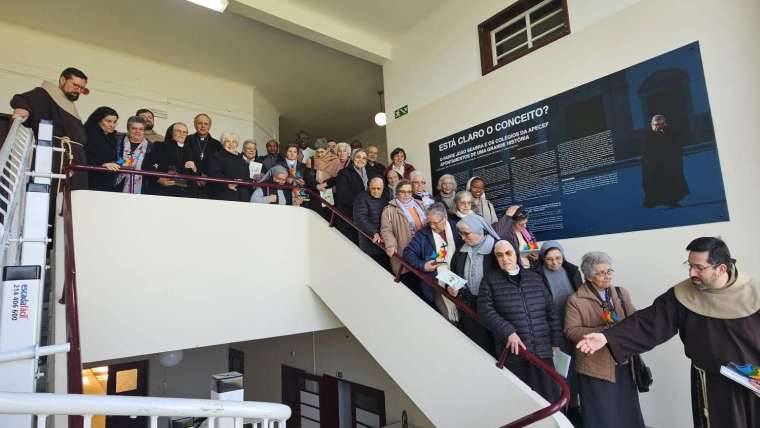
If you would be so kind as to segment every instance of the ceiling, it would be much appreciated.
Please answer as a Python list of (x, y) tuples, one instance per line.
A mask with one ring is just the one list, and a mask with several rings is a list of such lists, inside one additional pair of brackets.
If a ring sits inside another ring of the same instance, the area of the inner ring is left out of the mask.
[[(342, 0), (241, 0), (233, 2), (227, 12), (219, 14), (182, 0), (99, 0), (40, 0), (17, 3), (3, 10), (0, 20), (106, 48), (255, 86), (281, 112), (280, 135), (285, 142), (294, 137), (297, 130), (306, 129), (314, 136), (330, 136), (340, 139), (347, 139), (373, 126), (373, 117), (379, 108), (378, 90), (382, 89), (382, 70), (380, 64), (386, 54), (371, 57), (379, 60), (372, 62), (352, 54), (351, 42), (346, 35), (363, 33), (359, 39), (372, 41), (366, 46), (390, 46), (392, 40), (441, 3), (437, 0), (417, 0), (410, 2), (387, 0), (383, 2)], [(275, 5), (281, 8), (280, 15), (266, 24), (249, 18), (255, 14), (251, 4), (270, 4), (270, 18)], [(311, 35), (296, 30), (298, 18), (306, 15)], [(341, 39), (341, 53), (325, 39)], [(279, 22), (285, 30), (272, 27), (274, 21)], [(338, 32), (320, 36), (321, 30)], [(287, 11), (298, 11), (288, 16)]]
[(363, 1), (351, 0), (279, 0), (297, 4), (314, 12), (329, 16), (342, 23), (362, 29), (380, 38), (391, 42), (416, 24), (421, 19), (445, 3), (441, 0), (389, 0), (377, 1), (367, 0)]

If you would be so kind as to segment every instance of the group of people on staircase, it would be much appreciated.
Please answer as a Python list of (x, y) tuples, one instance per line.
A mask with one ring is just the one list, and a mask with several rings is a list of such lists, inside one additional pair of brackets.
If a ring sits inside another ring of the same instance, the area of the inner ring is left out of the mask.
[[(574, 356), (567, 379), (572, 391), (568, 415), (579, 427), (645, 427), (637, 395), (648, 388), (637, 374), (644, 369), (639, 355), (679, 334), (691, 363), (694, 426), (760, 427), (760, 397), (720, 375), (720, 366), (732, 361), (760, 363), (760, 283), (740, 273), (725, 242), (715, 237), (696, 238), (686, 247), (688, 278), (660, 295), (650, 307), (636, 311), (629, 290), (614, 284), (614, 262), (607, 253), (596, 251), (582, 255), (579, 267), (570, 262), (561, 243), (549, 240), (536, 249), (536, 239), (527, 227), (530, 211), (518, 205), (508, 206), (501, 215), (486, 195), (488, 183), (479, 176), (470, 177), (461, 191), (454, 175), (444, 175), (437, 181), (435, 196), (427, 192), (427, 177), (407, 161), (405, 150), (397, 147), (390, 154), (391, 164), (380, 164), (378, 147), (319, 138), (314, 144), (305, 130), (281, 152), (277, 140), (267, 141), (265, 154), (259, 155), (254, 140), (242, 141), (232, 132), (221, 133), (219, 141), (211, 136), (212, 117), (202, 112), (194, 117), (192, 135), (186, 123), (172, 123), (163, 135), (154, 131), (154, 112), (141, 108), (126, 120), (126, 134), (115, 132), (120, 114), (107, 105), (96, 109), (83, 124), (74, 103), (81, 94), (87, 94), (87, 76), (75, 67), (62, 71), (58, 83), (44, 82), (40, 87), (12, 97), (13, 116), (36, 131), (41, 120), (53, 120), (55, 136), (68, 153), (56, 161), (100, 166), (108, 171), (73, 174), (71, 188), (308, 207), (330, 217), (332, 202), (343, 217), (336, 220), (338, 229), (375, 261), (395, 275), (428, 306), (437, 311), (487, 353), (495, 357), (506, 351), (506, 367), (550, 402), (559, 398), (559, 390), (548, 374), (526, 361), (522, 350), (529, 350), (551, 367), (558, 351)], [(439, 279), (448, 270), (466, 282), (458, 288)], [(162, 176), (128, 174), (131, 169), (169, 174)]]

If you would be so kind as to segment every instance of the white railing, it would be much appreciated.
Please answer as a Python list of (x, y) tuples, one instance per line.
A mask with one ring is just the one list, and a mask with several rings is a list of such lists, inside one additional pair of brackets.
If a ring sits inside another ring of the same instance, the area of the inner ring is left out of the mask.
[(22, 126), (23, 120), (15, 119), (9, 131), (8, 135), (0, 151), (0, 264), (4, 266), (18, 263), (18, 243), (8, 241), (19, 235), (21, 221), (23, 217), (22, 209), (27, 180), (26, 173), (29, 169), (34, 141), (32, 129)]
[(12, 414), (35, 415), (37, 419), (37, 427), (45, 427), (47, 417), (57, 415), (81, 415), (84, 419), (84, 428), (90, 428), (92, 417), (100, 415), (115, 416), (149, 417), (151, 428), (158, 428), (158, 417), (188, 417), (207, 418), (208, 428), (216, 428), (219, 422), (227, 420), (234, 421), (234, 428), (242, 428), (244, 422), (251, 423), (257, 428), (286, 428), (285, 422), (292, 415), (289, 407), (281, 404), (260, 402), (244, 402), (212, 400), (145, 397), (34, 393), (14, 393), (0, 392), (0, 414)]

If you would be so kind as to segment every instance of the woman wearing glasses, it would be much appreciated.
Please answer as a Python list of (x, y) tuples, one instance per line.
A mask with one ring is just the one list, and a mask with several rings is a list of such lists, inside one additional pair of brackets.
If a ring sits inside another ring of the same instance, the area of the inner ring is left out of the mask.
[[(574, 354), (580, 397), (583, 426), (587, 428), (605, 427), (632, 428), (645, 428), (640, 407), (637, 388), (634, 382), (632, 364), (628, 361), (622, 364), (616, 364), (608, 349), (604, 348), (593, 354), (585, 354), (576, 349)], [(589, 252), (582, 257), (581, 268), (585, 281), (567, 301), (564, 332), (566, 337), (574, 343), (579, 342), (588, 333), (600, 332), (617, 323), (635, 312), (627, 289), (612, 286), (613, 272), (611, 257), (604, 252)]]

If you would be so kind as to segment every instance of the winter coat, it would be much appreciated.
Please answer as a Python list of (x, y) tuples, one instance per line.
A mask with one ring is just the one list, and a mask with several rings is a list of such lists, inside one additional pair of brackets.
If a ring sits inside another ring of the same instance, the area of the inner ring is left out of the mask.
[[(567, 338), (575, 344), (581, 340), (586, 333), (601, 332), (610, 326), (602, 315), (602, 306), (594, 293), (585, 282), (577, 292), (568, 298), (566, 306), (564, 333)], [(584, 354), (576, 349), (574, 357), (575, 361), (575, 368), (578, 373), (612, 382), (616, 381), (615, 375), (616, 371), (615, 363), (607, 346), (592, 354)], [(620, 288), (628, 315), (632, 315), (636, 310), (631, 301), (629, 292), (625, 288)], [(612, 294), (612, 303), (618, 316), (622, 319), (626, 318), (616, 289)]]
[[(400, 256), (404, 255), (404, 250), (411, 240), (415, 232), (414, 226), (410, 224), (403, 212), (394, 199), (384, 208), (381, 217), (381, 224), (380, 233), (386, 247), (392, 246), (396, 248), (396, 252)], [(391, 266), (395, 274), (402, 267), (400, 262), (394, 258), (391, 258)], [(420, 201), (412, 200), (417, 204), (422, 208)]]
[[(436, 249), (435, 241), (432, 230), (429, 224), (424, 227), (415, 233), (410, 242), (403, 252), (403, 256), (406, 261), (421, 272), (425, 272), (424, 268), (425, 263), (430, 260), (430, 257)], [(456, 224), (449, 219), (449, 223), (455, 243), (447, 243), (446, 251), (453, 252), (455, 258), (463, 242), (457, 231)], [(438, 275), (436, 271), (427, 272), (433, 279)]]
[[(350, 163), (338, 173), (335, 183), (335, 200), (337, 208), (352, 217), (354, 199), (360, 194), (367, 191), (361, 177)], [(365, 168), (368, 181), (373, 178), (372, 171)]]
[[(553, 358), (553, 347), (559, 347), (563, 340), (560, 321), (556, 313), (548, 286), (540, 275), (530, 270), (521, 269), (518, 275), (511, 276), (499, 269), (486, 273), (480, 285), (478, 300), (478, 311), (480, 320), (494, 335), (499, 353), (503, 349), (508, 337), (514, 332), (518, 335), (529, 351), (541, 358)], [(507, 358), (507, 363), (520, 362), (523, 358), (510, 352)]]
[[(389, 203), (389, 196), (385, 191), (380, 198), (374, 198), (367, 192), (363, 192), (356, 196), (353, 206), (353, 219), (356, 226), (365, 234), (372, 236), (376, 233), (380, 233), (381, 216), (384, 208)], [(379, 255), (384, 254), (384, 250), (363, 236), (359, 234), (359, 247), (366, 253), (370, 255)]]
[[(85, 127), (87, 134), (87, 143), (84, 148), (86, 153), (88, 164), (99, 167), (106, 163), (115, 163), (118, 157), (117, 152), (117, 133), (106, 134), (98, 124), (93, 124)], [(114, 173), (98, 172), (89, 172), (89, 185), (91, 190), (110, 191), (115, 191), (115, 182), (118, 174)], [(123, 139), (123, 135), (119, 138)]]
[[(213, 154), (208, 164), (208, 177), (232, 180), (249, 181), (249, 167), (241, 157), (226, 150), (222, 150)], [(210, 195), (213, 199), (233, 201), (238, 201), (249, 202), (251, 195), (251, 188), (243, 185), (238, 185), (236, 190), (229, 189), (227, 184), (222, 184), (212, 183), (209, 191)]]

